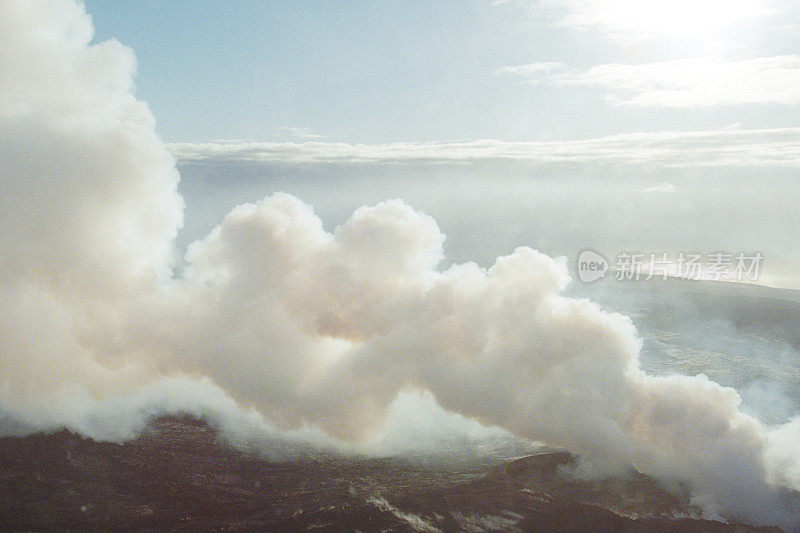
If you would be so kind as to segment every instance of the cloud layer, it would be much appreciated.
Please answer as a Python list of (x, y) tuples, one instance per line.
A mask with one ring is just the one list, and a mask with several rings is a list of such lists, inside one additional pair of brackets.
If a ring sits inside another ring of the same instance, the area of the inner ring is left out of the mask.
[(561, 294), (570, 280), (564, 262), (523, 246), (485, 269), (471, 262), (440, 270), (444, 237), (435, 220), (398, 199), (360, 208), (330, 232), (307, 203), (282, 193), (234, 208), (211, 233), (189, 246), (183, 275), (172, 275), (174, 237), (181, 223), (182, 204), (173, 160), (154, 132), (153, 116), (132, 94), (133, 54), (114, 41), (91, 45), (91, 21), (81, 7), (69, 1), (0, 3), (0, 183), (3, 187), (0, 280), (0, 409), (29, 428), (65, 425), (96, 434), (125, 439), (130, 434), (108, 430), (120, 419), (139, 421), (128, 426), (133, 432), (149, 414), (179, 410), (214, 414), (230, 432), (276, 427), (288, 431), (323, 432), (344, 442), (367, 442), (384, 429), (398, 394), (423, 390), (447, 410), (530, 439), (540, 439), (590, 456), (605, 470), (629, 464), (657, 478), (684, 483), (710, 516), (784, 525), (800, 524), (796, 490), (800, 485), (796, 440), (800, 419), (773, 430), (739, 410), (739, 394), (701, 376), (651, 377), (639, 368), (640, 341), (629, 319)]
[(368, 163), (389, 164), (423, 162), (437, 163), (441, 162), (460, 163), (511, 160), (535, 164), (562, 163), (619, 163), (682, 167), (729, 166), (761, 166), (800, 167), (800, 128), (777, 129), (639, 133), (622, 134), (587, 140), (540, 142), (516, 142), (484, 140), (443, 143), (402, 142), (382, 144), (359, 144), (312, 142), (296, 143), (246, 142), (190, 143), (172, 143), (167, 145), (171, 153), (181, 162), (201, 162), (216, 163), (236, 161), (291, 163)]

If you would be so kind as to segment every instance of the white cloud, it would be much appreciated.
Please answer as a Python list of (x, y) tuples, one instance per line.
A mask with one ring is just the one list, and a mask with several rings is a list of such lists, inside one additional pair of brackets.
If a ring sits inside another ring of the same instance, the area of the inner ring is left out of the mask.
[(559, 13), (562, 24), (579, 29), (596, 29), (615, 39), (622, 40), (640, 39), (665, 36), (672, 37), (698, 37), (712, 35), (743, 21), (775, 12), (758, 0), (673, 0), (669, 2), (658, 0), (542, 0), (539, 5)]
[(503, 67), (497, 70), (495, 74), (507, 74), (524, 77), (528, 77), (555, 72), (563, 71), (567, 68), (566, 64), (559, 62), (539, 62), (524, 65), (510, 66)]
[(703, 107), (751, 104), (774, 104), (795, 105), (800, 103), (800, 55), (784, 55), (732, 61), (711, 58), (689, 58), (642, 64), (602, 64), (583, 71), (567, 68), (565, 64), (539, 63), (502, 68), (498, 72), (519, 76), (532, 85), (595, 87), (606, 91), (606, 98), (613, 104), (649, 107)]
[(800, 165), (800, 127), (762, 130), (724, 130), (622, 134), (586, 140), (542, 142), (516, 142), (488, 140), (442, 143), (403, 142), (383, 144), (357, 144), (312, 142), (298, 143), (242, 142), (216, 143), (175, 143), (166, 145), (178, 160), (199, 162), (252, 161), (293, 163), (379, 163), (392, 164), (406, 162), (459, 163), (506, 159), (536, 163), (603, 162), (659, 165), (676, 167), (695, 166), (764, 166), (795, 167)]
[(325, 136), (313, 132), (310, 128), (304, 127), (280, 127), (278, 130), (279, 135), (291, 138), (297, 140), (305, 140), (318, 139)]
[(663, 183), (649, 187), (643, 189), (643, 192), (652, 193), (671, 193), (677, 191), (677, 188), (672, 184), (668, 182), (663, 182)]

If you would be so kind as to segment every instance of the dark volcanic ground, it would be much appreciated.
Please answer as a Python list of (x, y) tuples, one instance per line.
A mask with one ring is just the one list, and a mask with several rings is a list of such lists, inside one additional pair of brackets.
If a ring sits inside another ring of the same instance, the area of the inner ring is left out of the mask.
[(192, 418), (166, 418), (155, 421), (151, 428), (134, 441), (122, 444), (96, 442), (68, 432), (0, 438), (0, 527), (6, 530), (111, 530), (238, 531), (243, 530), (320, 531), (768, 531), (689, 518), (697, 512), (641, 474), (633, 474), (629, 478), (582, 482), (562, 473), (574, 460), (566, 452), (549, 452), (500, 463), (491, 468), (395, 458), (371, 459), (315, 454), (304, 460), (273, 462), (223, 444), (209, 425)]

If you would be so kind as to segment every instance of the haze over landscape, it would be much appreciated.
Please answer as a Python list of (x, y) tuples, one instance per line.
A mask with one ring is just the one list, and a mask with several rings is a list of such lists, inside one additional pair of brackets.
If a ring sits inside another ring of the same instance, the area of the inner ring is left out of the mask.
[[(648, 515), (800, 529), (800, 252), (798, 248), (800, 55), (796, 51), (800, 13), (791, 2), (500, 1), (232, 4), (224, 14), (215, 3), (179, 4), (12, 0), (0, 3), (0, 436), (0, 450), (33, 450), (37, 432), (54, 433), (53, 449), (79, 450), (62, 428), (93, 441), (80, 453), (107, 466), (90, 471), (97, 480), (126, 460), (153, 476), (141, 454), (159, 454), (194, 439), (233, 464), (250, 461), (214, 449), (204, 428), (182, 417), (202, 419), (225, 444), (277, 463), (315, 456), (333, 472), (344, 458), (416, 457), (410, 464), (366, 463), (401, 486), (435, 483), (416, 461), (434, 455), (438, 465), (493, 459), (482, 480), (467, 479), (464, 493), (491, 494), (496, 484), (519, 491), (547, 491), (548, 504), (582, 493), (571, 515), (612, 521)], [(698, 279), (660, 278), (618, 279), (618, 254), (689, 254), (763, 257), (750, 279), (702, 276)], [(348, 498), (417, 530), (533, 528), (529, 501), (494, 510), (493, 521), (470, 522), (440, 507), (402, 508), (346, 477)], [(596, 495), (594, 484), (618, 478), (668, 506), (622, 511)], [(611, 263), (606, 279), (584, 284), (576, 270), (578, 254), (594, 249)], [(0, 527), (62, 527), (80, 522), (18, 521), (10, 507), (0, 509)], [(534, 450), (571, 452), (512, 461)], [(0, 484), (2, 495), (18, 497), (23, 489)], [(448, 470), (447, 484), (466, 480)]]

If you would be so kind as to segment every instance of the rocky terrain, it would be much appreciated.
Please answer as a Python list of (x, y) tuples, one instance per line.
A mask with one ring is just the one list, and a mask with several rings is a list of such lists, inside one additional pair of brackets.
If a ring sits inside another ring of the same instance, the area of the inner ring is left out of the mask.
[(11, 530), (242, 531), (246, 530), (319, 531), (770, 531), (698, 519), (684, 498), (666, 492), (648, 477), (633, 472), (628, 478), (585, 482), (568, 474), (574, 458), (566, 452), (547, 452), (512, 460), (473, 464), (443, 463), (405, 458), (347, 458), (318, 452), (302, 460), (274, 462), (224, 444), (210, 425), (190, 417), (159, 418), (136, 440), (123, 444), (97, 442), (66, 431), (0, 439), (0, 529)]

